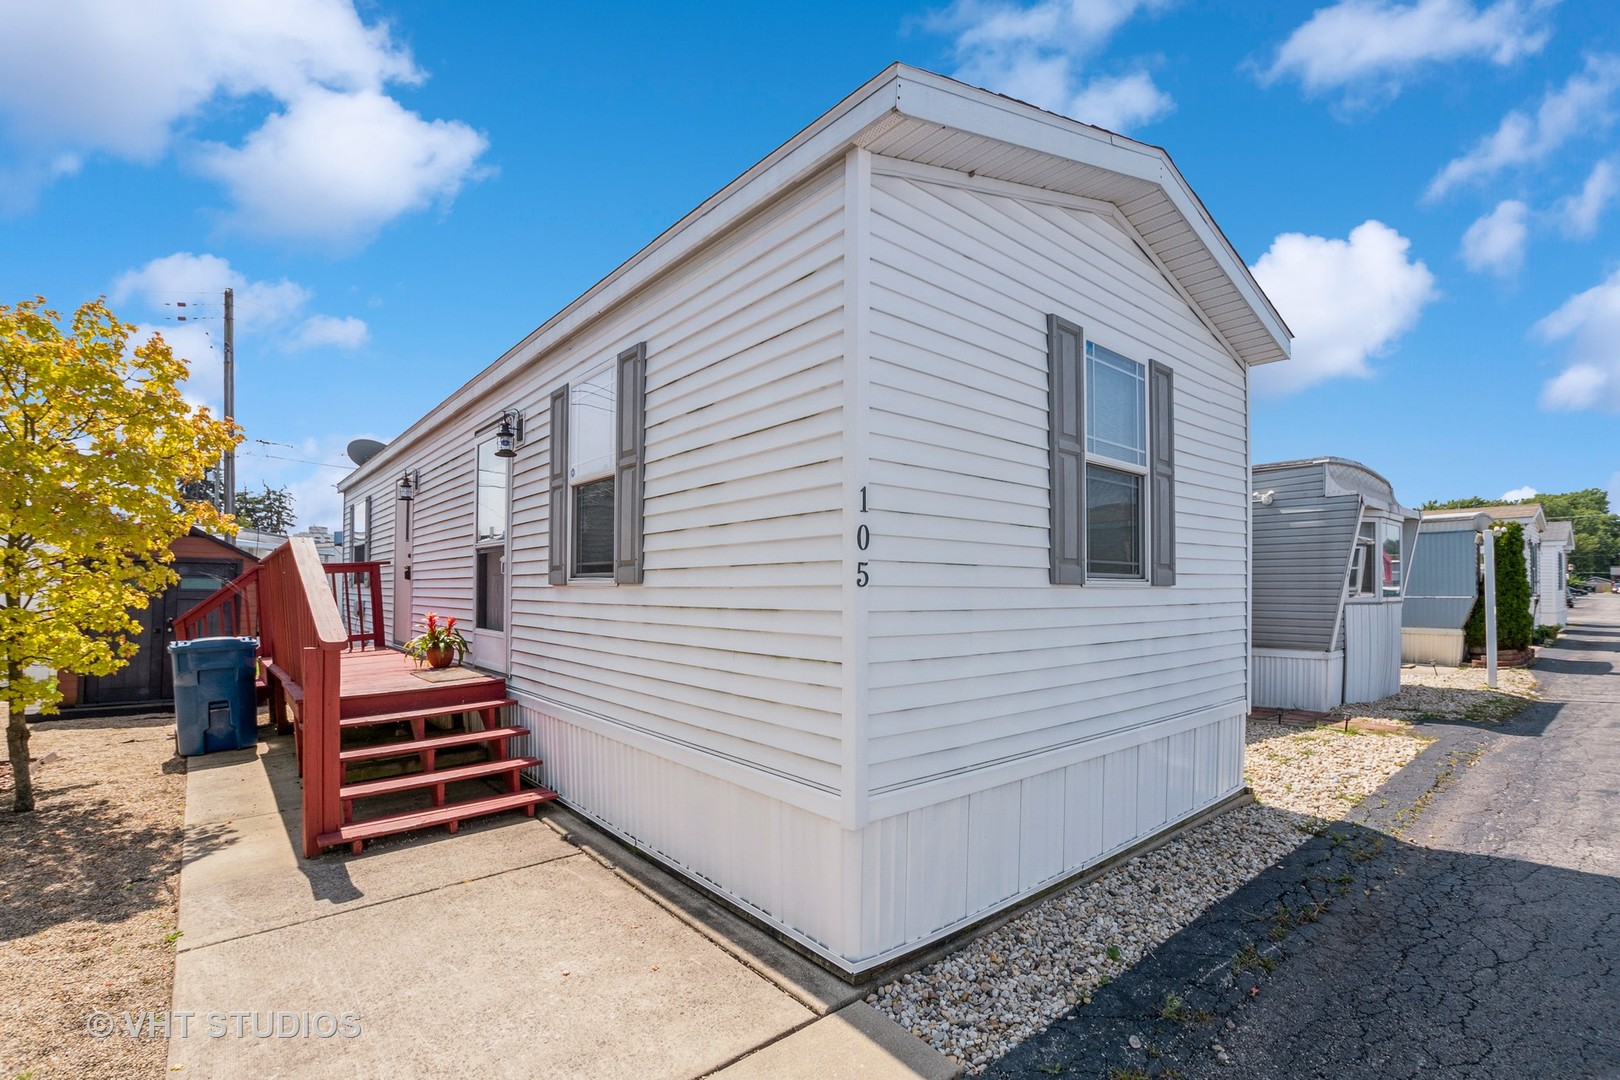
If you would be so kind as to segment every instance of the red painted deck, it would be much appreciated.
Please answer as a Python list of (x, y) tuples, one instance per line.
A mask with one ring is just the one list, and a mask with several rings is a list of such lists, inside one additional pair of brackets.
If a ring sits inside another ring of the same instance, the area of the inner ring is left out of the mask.
[[(438, 824), (455, 833), (463, 820), (520, 808), (532, 817), (536, 806), (557, 798), (548, 788), (523, 788), (522, 771), (540, 765), (539, 759), (516, 755), (509, 743), (529, 733), (525, 728), (501, 724), (501, 713), (517, 704), (506, 695), (505, 679), (460, 667), (436, 671), (384, 645), (379, 563), (321, 564), (311, 539), (295, 537), (175, 622), (181, 639), (229, 632), (259, 638), (258, 655), (269, 684), (271, 709), (278, 729), (294, 728), (303, 795), (303, 854), (312, 859), (327, 847), (346, 845), (358, 852), (366, 840)], [(370, 815), (355, 821), (358, 802), (414, 794), (431, 799), (432, 805)], [(484, 761), (456, 760), (439, 769), (438, 751), (482, 747)], [(350, 765), (400, 770), (394, 777), (349, 778)], [(457, 714), (466, 718), (460, 730), (427, 723)], [(494, 795), (464, 789), (488, 782), (507, 789)], [(389, 727), (410, 728), (403, 739), (391, 735)], [(461, 788), (453, 802), (446, 793), (451, 784)], [(364, 745), (343, 747), (345, 734)]]
[(462, 667), (434, 670), (418, 663), (406, 653), (392, 649), (347, 650), (340, 655), (340, 679), (341, 717), (345, 718), (432, 707), (448, 707), (502, 699), (506, 696), (505, 680)]

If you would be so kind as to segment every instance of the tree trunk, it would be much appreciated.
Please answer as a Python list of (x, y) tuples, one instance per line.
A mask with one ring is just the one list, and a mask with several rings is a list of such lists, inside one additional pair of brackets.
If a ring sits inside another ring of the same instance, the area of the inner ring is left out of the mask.
[(9, 711), (7, 730), (7, 741), (9, 760), (12, 767), (15, 788), (13, 810), (19, 813), (34, 811), (35, 805), (29, 765), (28, 743), (30, 734), (21, 702), (12, 701), (8, 703)]

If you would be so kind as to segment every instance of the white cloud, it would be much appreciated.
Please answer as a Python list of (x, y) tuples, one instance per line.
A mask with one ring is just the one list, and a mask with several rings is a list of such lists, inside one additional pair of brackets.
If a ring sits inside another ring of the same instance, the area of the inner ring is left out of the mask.
[(1337, 376), (1370, 377), (1368, 359), (1386, 352), (1395, 341), (1415, 325), (1424, 307), (1438, 296), (1433, 276), (1422, 261), (1409, 259), (1410, 241), (1379, 221), (1370, 220), (1355, 228), (1345, 240), (1291, 233), (1278, 236), (1253, 268), (1255, 277), (1296, 335), (1291, 360), (1257, 369), (1254, 378), (1256, 388), (1265, 394), (1284, 395)]
[(1574, 296), (1532, 327), (1534, 335), (1547, 343), (1567, 342), (1570, 363), (1561, 373), (1543, 385), (1541, 407), (1552, 410), (1597, 409), (1620, 413), (1620, 269), (1600, 284)]
[[(311, 210), (333, 234), (322, 240), (351, 244), (393, 217), (449, 196), (473, 173), (484, 139), (460, 122), (426, 121), (383, 94), (385, 86), (423, 80), (408, 50), (394, 41), (387, 23), (364, 24), (352, 0), (278, 0), (274, 3), (217, 3), (210, 0), (151, 0), (138, 4), (110, 4), (94, 0), (0, 5), (0, 124), (18, 148), (0, 181), (0, 197), (14, 207), (26, 204), (33, 190), (99, 154), (151, 164), (162, 159), (207, 120), (272, 103), (268, 121), (236, 152), (249, 158), (269, 145), (301, 160), (327, 155), (334, 163), (320, 172), (282, 168), (273, 179), (290, 185), (312, 176), (335, 182), (316, 192), (285, 187), (279, 194)], [(309, 118), (321, 98), (353, 98), (351, 112), (382, 118), (384, 127), (355, 141), (353, 127)], [(225, 174), (242, 214), (272, 203), (269, 178), (253, 184), (223, 164), (217, 148), (202, 159)], [(378, 168), (405, 168), (405, 177), (390, 189), (377, 185)], [(462, 170), (453, 183), (442, 174), (452, 163)], [(380, 153), (381, 167), (367, 159), (371, 150)], [(447, 139), (464, 149), (446, 154)], [(397, 190), (417, 184), (405, 198)]]
[(1489, 271), (1505, 277), (1515, 274), (1522, 264), (1528, 237), (1527, 219), (1528, 207), (1521, 201), (1505, 200), (1472, 224), (1462, 236), (1461, 253), (1465, 265), (1477, 272)]
[(369, 431), (304, 439), (295, 446), (252, 442), (242, 445), (237, 454), (238, 489), (258, 491), (263, 484), (273, 488), (286, 487), (293, 497), (298, 529), (321, 524), (333, 529), (340, 527), (342, 519), (342, 499), (334, 485), (353, 469), (344, 452), (349, 440), (358, 437), (374, 437)]
[(1525, 501), (1534, 498), (1538, 493), (1534, 487), (1525, 486), (1505, 492), (1500, 498), (1505, 503)]
[(369, 341), (369, 328), (363, 320), (352, 316), (340, 318), (324, 315), (314, 315), (305, 321), (293, 338), (295, 345), (305, 348), (327, 346), (332, 346), (350, 349), (357, 348)]
[(155, 334), (160, 334), (175, 356), (188, 362), (189, 374), (181, 394), (191, 405), (207, 407), (217, 418), (222, 412), (223, 374), (223, 353), (216, 326), (213, 330), (203, 323), (161, 324), (137, 323), (132, 345), (144, 343)]
[[(120, 275), (113, 284), (111, 298), (117, 304), (133, 299), (155, 309), (169, 307), (171, 313), (218, 318), (225, 288), (234, 289), (236, 305), (235, 316), (237, 325), (244, 330), (281, 324), (297, 315), (313, 296), (308, 289), (284, 278), (277, 282), (253, 282), (231, 267), (228, 261), (215, 255), (180, 252), (153, 260), (139, 268)], [(185, 312), (171, 306), (183, 302), (188, 306)]]
[(1448, 163), (1431, 181), (1424, 198), (1434, 200), (1462, 184), (1487, 178), (1509, 168), (1538, 164), (1546, 160), (1573, 138), (1592, 135), (1610, 125), (1614, 117), (1611, 100), (1620, 88), (1620, 55), (1588, 56), (1583, 70), (1544, 96), (1533, 117), (1519, 110), (1508, 113), (1494, 133), (1479, 142), (1472, 150)]
[(1503, 0), (1480, 9), (1468, 0), (1416, 0), (1408, 5), (1382, 0), (1345, 0), (1317, 11), (1285, 40), (1261, 81), (1270, 83), (1289, 76), (1297, 77), (1310, 94), (1343, 89), (1363, 100), (1398, 95), (1402, 81), (1430, 65), (1468, 59), (1483, 59), (1501, 66), (1541, 50), (1549, 35), (1540, 17), (1545, 4)]
[(955, 34), (958, 78), (1100, 127), (1119, 130), (1148, 123), (1172, 111), (1173, 101), (1141, 66), (1124, 74), (1088, 75), (1084, 68), (1123, 24), (1140, 13), (1153, 14), (1167, 9), (1174, 0), (1043, 0), (1031, 5), (960, 0), (928, 22), (932, 29)]
[(239, 148), (213, 144), (203, 147), (197, 160), (200, 170), (226, 184), (237, 207), (230, 220), (237, 229), (254, 234), (292, 237), (345, 248), (364, 242), (386, 223), (406, 213), (453, 200), (464, 181), (481, 175), (475, 163), (487, 147), (487, 139), (462, 123), (424, 120), (384, 94), (368, 91), (338, 94), (316, 89), (273, 116)]
[(1555, 212), (1566, 235), (1579, 238), (1588, 238), (1595, 234), (1599, 220), (1609, 204), (1620, 191), (1620, 180), (1611, 161), (1600, 161), (1592, 170), (1579, 192), (1560, 201)]
[(369, 341), (369, 328), (363, 320), (351, 316), (305, 315), (314, 293), (306, 287), (284, 278), (278, 281), (253, 281), (232, 267), (228, 261), (215, 255), (180, 252), (156, 259), (118, 276), (109, 293), (114, 305), (136, 305), (164, 318), (163, 324), (141, 323), (139, 340), (143, 340), (158, 329), (176, 353), (193, 362), (186, 396), (196, 404), (207, 404), (218, 413), (222, 388), (223, 337), (222, 332), (223, 290), (233, 289), (236, 342), (255, 341), (287, 353), (327, 347), (356, 348)]
[(1146, 72), (1136, 72), (1116, 78), (1100, 77), (1090, 81), (1072, 100), (1072, 115), (1084, 118), (1086, 122), (1112, 131), (1124, 131), (1152, 121), (1173, 110), (1173, 100), (1156, 85)]

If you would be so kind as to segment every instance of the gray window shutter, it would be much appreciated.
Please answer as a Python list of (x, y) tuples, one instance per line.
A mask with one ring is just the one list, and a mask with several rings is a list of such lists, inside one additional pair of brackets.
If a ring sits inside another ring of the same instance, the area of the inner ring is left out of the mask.
[(568, 513), (568, 438), (569, 386), (565, 384), (551, 394), (550, 402), (549, 540), (549, 583), (555, 585), (565, 584), (568, 579), (567, 565), (568, 537), (567, 521)]
[(1049, 385), (1050, 522), (1050, 581), (1054, 584), (1083, 584), (1085, 579), (1084, 470), (1084, 354), (1082, 329), (1056, 315), (1048, 315)]
[(1175, 479), (1173, 437), (1173, 373), (1167, 365), (1151, 361), (1149, 386), (1151, 486), (1151, 585), (1175, 585), (1176, 575), (1175, 524)]
[(643, 460), (645, 452), (645, 369), (646, 343), (642, 342), (618, 355), (617, 362), (616, 395), (616, 450), (614, 496), (614, 581), (621, 584), (640, 584), (643, 579), (644, 516), (643, 511)]

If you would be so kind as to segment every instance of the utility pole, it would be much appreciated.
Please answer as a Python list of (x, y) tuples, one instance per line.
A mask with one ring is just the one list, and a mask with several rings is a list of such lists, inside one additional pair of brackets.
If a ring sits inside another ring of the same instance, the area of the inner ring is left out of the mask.
[[(234, 423), (234, 290), (226, 287), (224, 295), (223, 336), (223, 413), (227, 423)], [(223, 510), (228, 515), (234, 515), (235, 491), (235, 466), (234, 443), (224, 451), (223, 478), (224, 489)]]

